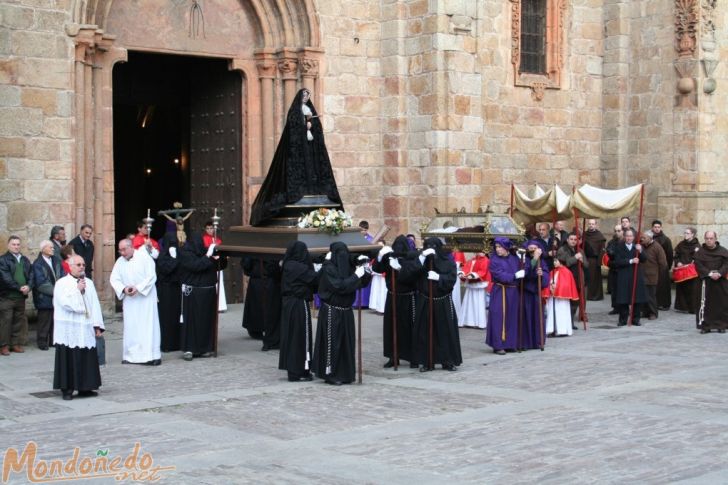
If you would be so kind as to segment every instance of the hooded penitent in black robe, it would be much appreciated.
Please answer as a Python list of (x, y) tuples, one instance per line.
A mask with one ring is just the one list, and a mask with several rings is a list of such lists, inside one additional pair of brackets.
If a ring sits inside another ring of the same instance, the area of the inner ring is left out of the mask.
[(318, 291), (321, 302), (317, 324), (313, 366), (313, 370), (316, 376), (334, 384), (354, 382), (355, 377), (355, 325), (352, 307), (357, 291), (368, 284), (370, 279), (366, 274), (360, 279), (354, 272), (355, 268), (346, 245), (340, 241), (330, 245), (331, 258), (323, 263)]
[(658, 243), (663, 248), (667, 262), (667, 266), (659, 271), (657, 290), (657, 305), (659, 309), (668, 310), (671, 306), (671, 293), (672, 281), (670, 275), (670, 270), (673, 264), (673, 248), (671, 240), (662, 231), (658, 234), (654, 234), (653, 241)]
[(267, 175), (259, 192), (252, 206), (250, 223), (254, 226), (260, 225), (277, 214), (284, 205), (297, 202), (303, 195), (326, 195), (331, 201), (339, 204), (338, 208), (343, 209), (324, 140), (322, 125), (311, 100), (306, 103), (312, 114), (310, 133), (314, 139), (308, 140), (307, 135), (306, 120), (302, 111), (302, 101), (304, 89), (300, 89), (288, 110), (286, 123)]
[(313, 294), (318, 285), (319, 275), (314, 269), (306, 244), (300, 241), (293, 241), (288, 247), (283, 261), (281, 283), (282, 304), (280, 328), (281, 332), (279, 362), (279, 369), (287, 370), (289, 380), (294, 381), (302, 378), (310, 380), (310, 369), (313, 352), (312, 343), (312, 324), (310, 303), (313, 299)]
[[(176, 233), (169, 232), (163, 237), (162, 249), (157, 260), (156, 268), (157, 272), (157, 284), (158, 307), (161, 335), (161, 351), (168, 352), (180, 350), (180, 320), (182, 296), (179, 269), (179, 262), (180, 250)], [(172, 257), (169, 248), (176, 248), (177, 257)]]
[[(453, 288), (457, 280), (457, 273), (456, 266), (444, 249), (442, 241), (438, 238), (430, 237), (423, 242), (423, 249), (435, 249), (435, 254), (427, 257), (422, 263), (420, 255), (416, 258), (412, 270), (417, 276), (416, 314), (415, 321), (415, 336), (417, 349), (416, 362), (422, 365), (424, 369), (434, 369), (435, 364), (442, 364), (443, 368), (451, 370), (462, 363), (462, 359), (457, 318), (451, 296)], [(430, 341), (429, 314), (429, 304), (430, 286), (432, 286), (433, 326), (432, 330), (433, 356), (432, 363), (429, 358)], [(435, 281), (427, 279), (430, 269), (439, 274), (439, 280)], [(402, 271), (404, 277), (410, 277), (404, 266)]]
[(613, 309), (616, 309), (616, 282), (617, 272), (612, 263), (617, 246), (622, 240), (616, 237), (612, 237), (606, 246), (605, 250), (609, 258), (609, 265), (607, 287), (607, 291), (611, 297), (611, 305)]
[(595, 301), (604, 299), (601, 269), (601, 259), (605, 249), (606, 239), (602, 233), (598, 230), (591, 231), (587, 230), (584, 237), (584, 251), (589, 263), (589, 269), (587, 278), (586, 299)]
[[(725, 331), (728, 327), (728, 278), (728, 250), (716, 242), (716, 246), (709, 249), (705, 243), (695, 254), (695, 264), (701, 286), (697, 293), (697, 306), (696, 323), (703, 331), (718, 330)], [(721, 277), (714, 281), (708, 274), (712, 271), (717, 271)]]
[[(383, 355), (390, 359), (394, 359), (393, 332), (393, 303), (396, 308), (397, 336), (397, 357), (413, 364), (418, 364), (415, 358), (416, 350), (413, 346), (413, 335), (415, 319), (415, 305), (418, 274), (415, 261), (417, 253), (410, 250), (406, 237), (400, 234), (391, 246), (394, 252), (384, 255), (379, 262), (377, 258), (373, 264), (373, 271), (386, 274), (387, 293), (383, 318)], [(390, 267), (389, 258), (397, 258), (404, 271), (395, 271)]]
[(217, 312), (217, 301), (216, 284), (218, 280), (217, 270), (226, 267), (226, 259), (222, 257), (218, 260), (208, 257), (201, 234), (195, 232), (186, 242), (178, 255), (180, 280), (182, 284), (182, 309), (181, 348), (182, 352), (190, 352), (194, 355), (204, 354), (213, 351), (213, 329)]
[(243, 313), (242, 325), (251, 337), (264, 340), (263, 350), (269, 350), (279, 348), (280, 340), (281, 294), (281, 269), (279, 260), (250, 257), (244, 257), (242, 264), (243, 272), (249, 277)]
[[(696, 305), (697, 301), (696, 293), (700, 284), (699, 278), (692, 279), (675, 283), (676, 290), (675, 297), (675, 310), (695, 314), (698, 308)], [(686, 265), (694, 262), (695, 255), (700, 247), (700, 241), (695, 237), (689, 240), (684, 240), (677, 244), (675, 248), (674, 260), (676, 267), (678, 263)]]

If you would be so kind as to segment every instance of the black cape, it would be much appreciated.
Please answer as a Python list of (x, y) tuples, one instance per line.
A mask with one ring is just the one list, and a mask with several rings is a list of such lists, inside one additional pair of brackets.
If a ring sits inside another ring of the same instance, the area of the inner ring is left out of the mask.
[[(457, 273), (456, 266), (444, 249), (441, 241), (437, 238), (427, 238), (423, 244), (423, 249), (435, 249), (436, 253), (425, 260), (424, 265), (420, 263), (419, 257), (415, 258), (415, 263), (411, 268), (417, 280), (417, 288), (415, 326), (415, 335), (417, 350), (414, 362), (430, 367), (429, 364), (458, 365), (462, 364), (462, 359), (457, 318), (453, 304), (451, 294), (457, 279)], [(430, 268), (440, 275), (440, 280), (432, 281), (433, 313), (433, 361), (429, 363), (429, 348), (430, 344), (429, 329), (429, 294), (431, 280), (426, 277)], [(402, 276), (411, 277), (406, 273)]]
[(310, 371), (312, 353), (312, 323), (310, 303), (313, 299), (313, 294), (318, 284), (319, 274), (315, 272), (305, 243), (298, 241), (293, 241), (288, 247), (283, 261), (281, 282), (282, 304), (280, 326), (280, 340), (279, 369), (286, 370), (291, 378), (307, 375)]
[[(161, 343), (160, 347), (163, 352), (167, 352), (180, 350), (180, 320), (182, 296), (179, 269), (180, 248), (176, 233), (169, 232), (164, 236), (162, 244), (162, 250), (157, 260), (156, 268), (157, 272), (157, 284), (158, 307), (161, 335)], [(168, 249), (176, 247), (177, 257), (173, 258)]]
[[(383, 318), (383, 355), (391, 359), (394, 358), (393, 350), (394, 330), (393, 324), (394, 316), (393, 307), (396, 307), (397, 337), (397, 358), (416, 364), (412, 335), (414, 331), (416, 291), (419, 277), (416, 268), (419, 263), (416, 263), (417, 253), (409, 250), (406, 237), (399, 235), (391, 246), (394, 252), (384, 256), (381, 261), (375, 260), (373, 264), (373, 270), (378, 273), (386, 273), (386, 280), (387, 293)], [(402, 267), (400, 271), (393, 270), (389, 263), (389, 257), (397, 259)]]
[(313, 140), (309, 141), (307, 137), (306, 121), (301, 109), (303, 92), (302, 88), (297, 94), (289, 108), (286, 123), (267, 175), (252, 205), (250, 223), (254, 226), (260, 225), (277, 214), (284, 205), (297, 202), (303, 195), (326, 195), (333, 202), (339, 204), (339, 210), (343, 208), (326, 147), (321, 122), (311, 101), (306, 102), (313, 116), (310, 120)]
[(319, 311), (314, 352), (313, 370), (317, 377), (349, 384), (355, 380), (355, 325), (353, 311), (351, 307), (356, 297), (356, 291), (369, 283), (370, 278), (360, 278), (355, 274), (347, 246), (343, 243), (337, 242), (330, 245), (331, 259), (324, 262), (318, 292), (322, 303)]
[(280, 336), (281, 296), (281, 268), (278, 260), (245, 257), (242, 264), (244, 273), (249, 277), (244, 306), (242, 325), (252, 338), (262, 338), (266, 347), (275, 348), (279, 346)]

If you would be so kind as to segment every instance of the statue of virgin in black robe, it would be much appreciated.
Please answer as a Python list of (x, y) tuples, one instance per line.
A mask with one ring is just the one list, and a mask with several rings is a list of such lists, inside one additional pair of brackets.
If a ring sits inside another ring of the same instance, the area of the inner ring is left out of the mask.
[(324, 195), (343, 209), (324, 140), (322, 125), (307, 89), (301, 89), (295, 97), (288, 111), (286, 123), (273, 158), (271, 166), (261, 188), (252, 206), (250, 223), (254, 226), (260, 225), (270, 218), (275, 217), (285, 205), (296, 203), (305, 195)]

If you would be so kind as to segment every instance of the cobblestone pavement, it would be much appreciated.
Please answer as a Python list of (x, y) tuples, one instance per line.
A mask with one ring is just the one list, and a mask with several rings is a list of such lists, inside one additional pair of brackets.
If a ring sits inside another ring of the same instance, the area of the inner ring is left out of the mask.
[[(121, 365), (121, 321), (109, 322), (106, 336), (108, 365), (102, 371), (103, 384), (98, 397), (63, 401), (51, 390), (53, 353), (29, 348), (25, 354), (0, 357), (0, 451), (35, 441), (39, 460), (68, 459), (76, 446), (82, 456), (96, 457), (97, 450), (108, 450), (110, 456), (128, 456), (137, 441), (157, 466), (176, 467), (159, 473), (160, 483), (324, 483), (496, 483), (728, 483), (728, 386), (728, 334), (699, 335), (692, 316), (669, 311), (640, 327), (618, 328), (605, 302), (588, 302), (590, 328), (571, 337), (548, 339), (546, 350), (496, 356), (485, 347), (483, 330), (461, 329), (464, 363), (455, 373), (439, 371), (422, 374), (404, 364), (398, 371), (381, 368), (381, 316), (364, 310), (364, 385), (333, 387), (320, 382), (288, 383), (284, 372), (277, 369), (278, 352), (260, 352), (261, 343), (248, 338), (240, 328), (242, 305), (232, 305), (221, 317), (220, 357), (184, 362), (179, 353), (165, 354), (161, 367)], [(9, 483), (25, 483), (28, 477), (11, 472)], [(113, 478), (98, 478), (84, 483), (120, 483)]]

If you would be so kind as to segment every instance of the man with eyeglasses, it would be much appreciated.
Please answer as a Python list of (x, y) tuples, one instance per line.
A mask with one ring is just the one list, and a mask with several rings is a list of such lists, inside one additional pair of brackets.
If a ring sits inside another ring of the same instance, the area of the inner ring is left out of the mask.
[(610, 295), (611, 299), (611, 305), (612, 309), (609, 313), (609, 315), (615, 315), (619, 313), (617, 308), (616, 299), (617, 288), (616, 287), (617, 277), (616, 279), (617, 273), (611, 262), (614, 260), (614, 255), (618, 244), (623, 241), (623, 226), (620, 224), (615, 225), (612, 239), (607, 244), (606, 249), (606, 253), (610, 261), (607, 282), (607, 291)]
[(60, 389), (64, 400), (73, 400), (73, 392), (78, 390), (78, 397), (96, 397), (96, 391), (101, 385), (101, 381), (96, 343), (96, 338), (100, 337), (105, 328), (99, 300), (92, 280), (85, 277), (85, 264), (82, 256), (74, 255), (69, 258), (70, 273), (57, 281), (54, 290), (53, 302), (54, 316), (54, 326), (55, 364), (53, 389)]
[(696, 322), (702, 334), (716, 330), (720, 333), (724, 333), (728, 327), (728, 278), (728, 250), (719, 244), (716, 231), (706, 231), (704, 235), (704, 242), (701, 248), (695, 253), (695, 264), (701, 283), (699, 310), (696, 316)]

